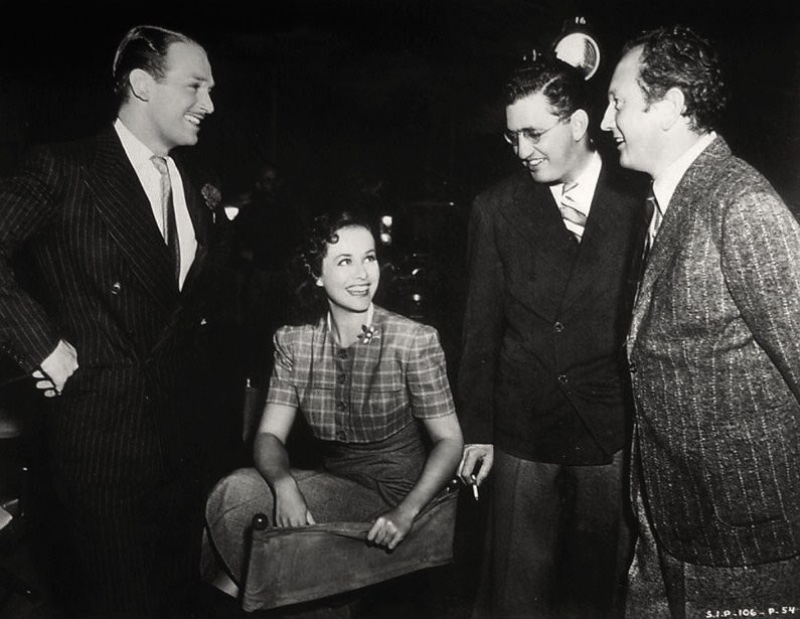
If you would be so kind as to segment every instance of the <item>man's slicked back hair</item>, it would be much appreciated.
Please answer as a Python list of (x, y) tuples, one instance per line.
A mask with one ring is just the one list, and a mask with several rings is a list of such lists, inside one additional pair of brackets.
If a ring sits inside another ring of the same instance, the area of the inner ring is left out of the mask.
[(112, 68), (112, 75), (115, 93), (120, 103), (127, 98), (129, 91), (129, 74), (136, 69), (142, 69), (157, 79), (163, 78), (166, 70), (166, 56), (171, 45), (175, 43), (183, 43), (199, 45), (196, 41), (181, 33), (156, 26), (146, 25), (138, 25), (129, 30), (120, 42), (116, 51)]
[(554, 112), (563, 121), (580, 109), (584, 110), (589, 118), (590, 135), (594, 135), (595, 117), (598, 110), (598, 103), (595, 92), (580, 70), (568, 63), (552, 55), (542, 55), (533, 60), (526, 61), (514, 68), (507, 79), (504, 87), (505, 105), (509, 106), (526, 97), (540, 93), (546, 97)]

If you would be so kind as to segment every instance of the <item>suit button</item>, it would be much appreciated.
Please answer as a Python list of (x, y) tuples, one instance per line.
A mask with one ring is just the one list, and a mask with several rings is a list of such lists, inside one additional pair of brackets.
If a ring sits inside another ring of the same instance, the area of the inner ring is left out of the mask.
[(558, 382), (564, 385), (568, 383), (568, 379), (566, 375), (562, 374), (559, 374), (557, 378)]
[(118, 281), (116, 281), (112, 283), (111, 288), (111, 294), (114, 295), (119, 295), (122, 289), (122, 284)]
[(555, 332), (555, 333), (559, 333), (563, 332), (564, 328), (564, 325), (560, 322), (556, 322), (553, 327)]

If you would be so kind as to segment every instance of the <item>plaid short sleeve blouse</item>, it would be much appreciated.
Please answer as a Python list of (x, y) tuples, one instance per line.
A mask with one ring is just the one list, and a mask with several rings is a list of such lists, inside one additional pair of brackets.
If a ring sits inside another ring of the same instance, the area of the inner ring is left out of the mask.
[(387, 438), (406, 426), (415, 418), (430, 418), (456, 414), (446, 372), (445, 358), (435, 329), (375, 306), (371, 337), (361, 339), (347, 349), (338, 348), (324, 320), (316, 325), (290, 326), (281, 328), (275, 335), (275, 361), (266, 402), (297, 407), (301, 410), (315, 436), (323, 440), (356, 443), (374, 442)]

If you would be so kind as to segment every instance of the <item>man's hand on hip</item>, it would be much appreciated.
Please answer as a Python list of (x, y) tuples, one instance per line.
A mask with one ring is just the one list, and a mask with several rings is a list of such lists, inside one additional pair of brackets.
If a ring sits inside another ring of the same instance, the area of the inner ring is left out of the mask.
[(41, 364), (40, 369), (35, 370), (31, 375), (37, 380), (36, 388), (44, 392), (45, 397), (54, 397), (60, 395), (68, 379), (79, 368), (77, 352), (73, 346), (64, 340), (60, 340), (56, 348)]

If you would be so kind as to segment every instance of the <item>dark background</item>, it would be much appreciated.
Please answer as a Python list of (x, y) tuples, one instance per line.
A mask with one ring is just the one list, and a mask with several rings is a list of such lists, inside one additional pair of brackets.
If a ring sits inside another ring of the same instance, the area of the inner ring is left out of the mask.
[[(500, 135), (505, 113), (498, 96), (507, 69), (532, 48), (548, 49), (564, 27), (580, 14), (601, 45), (601, 68), (593, 80), (601, 102), (622, 43), (645, 27), (681, 22), (691, 25), (717, 42), (725, 62), (732, 97), (722, 131), (734, 150), (766, 174), (793, 210), (800, 208), (800, 125), (798, 81), (800, 66), (800, 4), (794, 1), (736, 2), (669, 0), (499, 0), (305, 0), (249, 3), (217, 0), (209, 2), (105, 3), (17, 4), (14, 17), (6, 15), (0, 27), (0, 173), (12, 167), (24, 146), (36, 142), (69, 139), (90, 133), (114, 119), (115, 103), (111, 94), (110, 68), (116, 44), (128, 28), (139, 23), (159, 24), (186, 32), (207, 47), (217, 85), (213, 97), (217, 110), (203, 125), (199, 145), (191, 151), (218, 171), (224, 197), (229, 199), (245, 187), (257, 162), (273, 159), (282, 169), (291, 197), (312, 214), (359, 187), (380, 185), (379, 198), (395, 216), (399, 250), (424, 251), (433, 283), (426, 308), (410, 302), (402, 285), (394, 308), (441, 325), (447, 353), (456, 366), (467, 216), (473, 195), (518, 166)], [(602, 134), (601, 148), (611, 144), (608, 134)]]
[(514, 165), (499, 135), (504, 112), (496, 97), (508, 66), (532, 47), (548, 47), (567, 19), (584, 14), (603, 48), (602, 67), (593, 81), (603, 92), (621, 43), (642, 28), (678, 21), (694, 26), (718, 42), (728, 66), (733, 101), (723, 130), (734, 148), (762, 170), (791, 204), (800, 203), (800, 183), (795, 172), (800, 158), (797, 79), (800, 48), (797, 43), (800, 14), (797, 2), (694, 2), (658, 0), (618, 0), (577, 2), (568, 0), (381, 0), (307, 0), (249, 3), (235, 1), (163, 2), (139, 6), (129, 3), (18, 4), (4, 15), (0, 32), (0, 142), (6, 163), (20, 143), (76, 137), (93, 131), (114, 117), (110, 87), (110, 67), (116, 43), (132, 24), (154, 23), (188, 32), (207, 47), (218, 85), (213, 96), (218, 112), (204, 125), (199, 149), (219, 168), (225, 187), (234, 190), (257, 157), (277, 160), (306, 196), (317, 204), (358, 172), (384, 177), (392, 194), (404, 200), (451, 198), (463, 201)]
[[(453, 376), (457, 372), (467, 216), (473, 195), (518, 166), (501, 137), (505, 111), (497, 96), (508, 68), (533, 48), (548, 49), (567, 23), (580, 14), (601, 45), (601, 68), (593, 79), (601, 102), (621, 44), (644, 28), (679, 22), (691, 25), (717, 42), (727, 67), (732, 99), (721, 130), (734, 150), (764, 173), (795, 212), (800, 208), (800, 91), (800, 4), (795, 0), (741, 3), (655, 0), (572, 1), (568, 0), (308, 0), (249, 3), (229, 1), (132, 4), (121, 2), (5, 5), (0, 25), (0, 174), (10, 171), (27, 145), (79, 137), (94, 132), (114, 119), (115, 105), (111, 92), (110, 68), (117, 42), (130, 27), (144, 22), (184, 31), (207, 47), (217, 85), (213, 97), (217, 112), (203, 124), (199, 145), (191, 151), (217, 170), (225, 199), (244, 189), (258, 161), (277, 161), (297, 202), (313, 212), (362, 185), (381, 186), (379, 197), (394, 216), (399, 242), (392, 259), (400, 266), (385, 305), (438, 326)], [(445, 588), (452, 601), (472, 598), (480, 561), (483, 498), (478, 508), (466, 497), (457, 534), (456, 584)], [(462, 602), (451, 602), (449, 616), (468, 616)], [(233, 393), (240, 393), (238, 377), (222, 377)], [(414, 279), (406, 275), (418, 264), (426, 277)], [(228, 389), (221, 389), (220, 404), (227, 407)], [(239, 414), (238, 401), (226, 413)], [(411, 301), (412, 294), (422, 294), (422, 301)]]

